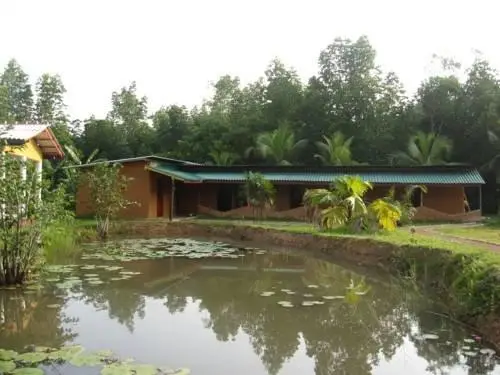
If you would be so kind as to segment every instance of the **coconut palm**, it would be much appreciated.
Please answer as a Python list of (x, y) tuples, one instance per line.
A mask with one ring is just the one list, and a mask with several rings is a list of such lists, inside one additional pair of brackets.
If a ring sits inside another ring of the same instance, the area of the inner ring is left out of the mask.
[(358, 164), (352, 159), (351, 146), (354, 137), (346, 138), (341, 131), (336, 131), (331, 137), (323, 136), (323, 142), (316, 142), (316, 145), (320, 153), (313, 156), (319, 159), (325, 165), (349, 165)]
[(212, 164), (222, 166), (228, 166), (234, 164), (234, 163), (237, 159), (237, 155), (234, 154), (226, 151), (218, 151), (214, 150), (209, 153), (209, 155), (212, 159), (213, 160), (207, 163), (208, 164)]
[(411, 137), (408, 143), (407, 151), (403, 152), (401, 151), (391, 155), (390, 158), (391, 163), (403, 165), (435, 165), (446, 164), (452, 149), (452, 142), (446, 137), (438, 135), (434, 133), (428, 133), (418, 132), (417, 134)]
[(256, 146), (247, 150), (247, 155), (252, 152), (256, 152), (261, 157), (269, 160), (281, 165), (290, 165), (295, 153), (300, 149), (305, 146), (307, 140), (303, 139), (296, 141), (295, 135), (286, 124), (281, 124), (278, 128), (270, 132), (260, 134), (257, 138)]

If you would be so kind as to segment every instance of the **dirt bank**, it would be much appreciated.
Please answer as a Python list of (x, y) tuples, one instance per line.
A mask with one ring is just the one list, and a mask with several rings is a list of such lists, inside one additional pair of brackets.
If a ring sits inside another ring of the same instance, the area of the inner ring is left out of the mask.
[(347, 262), (366, 267), (376, 267), (401, 276), (413, 278), (422, 288), (439, 294), (459, 319), (473, 325), (485, 339), (500, 349), (500, 274), (498, 268), (493, 265), (480, 263), (473, 254), (469, 255), (459, 254), (449, 250), (411, 246), (401, 246), (365, 238), (325, 236), (315, 234), (290, 232), (283, 230), (231, 224), (215, 225), (185, 221), (181, 222), (151, 221), (147, 220), (136, 222), (122, 222), (113, 229), (114, 234), (150, 237), (164, 236), (209, 238), (242, 242), (251, 242), (256, 246), (268, 246), (307, 251), (325, 256), (333, 261)]

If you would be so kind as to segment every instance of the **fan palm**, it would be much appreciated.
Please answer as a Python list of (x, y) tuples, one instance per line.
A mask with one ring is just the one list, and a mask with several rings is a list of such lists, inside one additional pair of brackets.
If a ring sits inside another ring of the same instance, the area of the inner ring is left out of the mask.
[(285, 125), (280, 125), (279, 127), (271, 132), (263, 133), (258, 136), (257, 139), (255, 148), (247, 149), (247, 153), (255, 150), (262, 158), (267, 159), (281, 165), (290, 165), (295, 153), (307, 143), (307, 140), (303, 139), (296, 141), (294, 133)]
[(320, 154), (315, 154), (314, 157), (319, 159), (325, 165), (347, 165), (358, 164), (352, 159), (351, 146), (354, 137), (346, 138), (340, 131), (336, 131), (331, 137), (323, 136), (323, 142), (315, 142)]
[(448, 138), (432, 133), (427, 133), (419, 132), (409, 139), (407, 151), (403, 152), (398, 152), (390, 156), (391, 162), (395, 164), (406, 165), (433, 165), (446, 164), (452, 149), (452, 143)]

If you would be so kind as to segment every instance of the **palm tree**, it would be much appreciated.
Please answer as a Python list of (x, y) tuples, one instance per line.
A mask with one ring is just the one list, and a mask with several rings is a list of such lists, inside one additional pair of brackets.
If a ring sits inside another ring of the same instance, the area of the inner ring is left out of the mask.
[(247, 155), (255, 150), (262, 158), (270, 160), (281, 165), (291, 165), (291, 161), (296, 151), (303, 147), (307, 142), (307, 140), (303, 139), (295, 141), (295, 135), (286, 124), (281, 124), (278, 128), (271, 132), (263, 133), (258, 136), (257, 139), (255, 148), (251, 148), (247, 150)]
[(363, 180), (358, 176), (344, 176), (334, 181), (330, 189), (316, 189), (307, 191), (304, 197), (305, 204), (321, 210), (321, 226), (328, 229), (331, 229), (339, 225), (344, 225), (350, 222), (360, 227), (362, 219), (367, 213), (367, 208), (365, 203), (363, 197), (368, 190), (372, 189), (372, 185), (368, 182)]
[(226, 151), (214, 151), (216, 150), (209, 152), (209, 155), (212, 159), (213, 160), (207, 164), (214, 164), (220, 166), (228, 166), (234, 164), (234, 163), (237, 159), (237, 155), (234, 154)]
[(428, 133), (418, 132), (417, 134), (411, 137), (408, 144), (407, 151), (403, 152), (401, 151), (391, 155), (390, 158), (391, 163), (403, 165), (435, 165), (446, 164), (452, 149), (452, 142), (446, 137), (438, 135), (434, 133)]
[(352, 159), (351, 146), (354, 137), (350, 137), (346, 139), (342, 132), (336, 131), (331, 137), (323, 136), (324, 141), (320, 142), (315, 142), (320, 154), (315, 154), (314, 157), (319, 159), (325, 165), (349, 165), (358, 164)]

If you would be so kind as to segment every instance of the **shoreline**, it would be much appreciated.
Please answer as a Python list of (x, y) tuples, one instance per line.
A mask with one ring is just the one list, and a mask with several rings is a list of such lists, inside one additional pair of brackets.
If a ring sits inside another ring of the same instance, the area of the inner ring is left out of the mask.
[(111, 235), (127, 235), (151, 237), (168, 236), (217, 238), (240, 242), (251, 242), (261, 246), (265, 245), (308, 252), (321, 256), (332, 261), (338, 261), (364, 267), (380, 269), (400, 277), (408, 277), (414, 279), (420, 288), (443, 299), (453, 313), (453, 318), (473, 327), (489, 342), (500, 350), (500, 268), (495, 264), (484, 262), (479, 253), (472, 252), (466, 253), (414, 244), (396, 244), (369, 237), (326, 235), (320, 232), (309, 233), (283, 228), (271, 228), (255, 225), (228, 222), (218, 223), (198, 221), (187, 221), (171, 222), (160, 220), (126, 221), (116, 222), (112, 229)]

